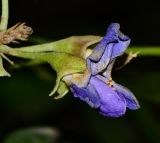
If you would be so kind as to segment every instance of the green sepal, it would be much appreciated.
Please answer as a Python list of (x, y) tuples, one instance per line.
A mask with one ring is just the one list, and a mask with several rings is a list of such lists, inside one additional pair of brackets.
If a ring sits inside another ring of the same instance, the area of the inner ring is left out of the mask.
[(69, 90), (65, 82), (61, 80), (59, 84), (59, 86), (57, 90), (58, 96), (55, 96), (54, 99), (59, 99), (64, 97), (69, 91)]
[(4, 69), (3, 65), (3, 61), (1, 55), (0, 58), (0, 76), (6, 76), (10, 77), (11, 75)]
[(54, 61), (53, 58), (54, 57), (49, 57), (49, 54), (47, 57), (48, 60), (47, 61), (52, 67), (52, 68), (56, 70), (57, 74), (56, 84), (54, 88), (50, 94), (49, 94), (50, 96), (54, 94), (58, 89), (60, 84), (61, 79), (65, 76), (76, 73), (81, 73), (85, 71), (86, 69), (86, 63), (84, 59), (78, 57), (65, 53), (56, 53), (57, 59), (56, 57)]
[(57, 76), (54, 88), (52, 90), (49, 94), (49, 96), (51, 96), (55, 94), (59, 87), (61, 80), (61, 76), (57, 75)]

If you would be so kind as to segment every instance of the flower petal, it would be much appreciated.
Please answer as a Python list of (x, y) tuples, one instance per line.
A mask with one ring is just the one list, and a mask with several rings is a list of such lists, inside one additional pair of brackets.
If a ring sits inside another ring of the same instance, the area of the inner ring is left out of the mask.
[(106, 116), (114, 117), (118, 117), (123, 115), (124, 113), (125, 115), (126, 107), (126, 102), (123, 96), (120, 95), (120, 96), (110, 87), (101, 80), (95, 76), (93, 77), (91, 77), (91, 79), (90, 83), (95, 87), (96, 87), (97, 93), (99, 94), (100, 100), (100, 105), (99, 110), (100, 108), (100, 113)]
[(103, 71), (102, 75), (106, 78), (108, 79), (111, 78), (111, 73), (116, 59), (112, 59), (114, 60), (110, 60), (109, 65), (108, 63), (107, 69)]
[(106, 68), (110, 60), (111, 60), (123, 54), (126, 49), (128, 46), (130, 42), (130, 38), (126, 36), (120, 32), (120, 25), (117, 23), (113, 23), (108, 27), (107, 32), (105, 36), (101, 41), (95, 48), (91, 54), (92, 55), (88, 56), (87, 61), (88, 67), (90, 68), (92, 75), (95, 75), (100, 72)]
[(113, 45), (112, 43), (107, 45), (107, 51), (106, 49), (101, 57), (100, 61), (98, 62), (92, 62), (91, 60), (87, 60), (87, 65), (88, 67), (91, 71), (92, 75), (95, 75), (100, 72), (107, 67), (108, 64), (110, 60), (109, 56), (110, 57), (112, 53), (112, 49)]
[(102, 55), (106, 49), (106, 46), (111, 43), (115, 43), (114, 42), (116, 43), (118, 39), (118, 33), (120, 26), (118, 23), (112, 23), (108, 26), (107, 31), (105, 36), (95, 48), (91, 55), (88, 57), (89, 59), (95, 62), (98, 62), (101, 58)]
[(107, 30), (107, 32), (105, 38), (106, 40), (110, 39), (110, 41), (116, 41), (112, 43), (114, 43), (114, 44), (112, 48), (112, 55), (111, 57), (112, 59), (121, 55), (122, 55), (130, 43), (130, 41), (131, 41), (129, 37), (123, 34), (120, 30), (120, 25), (117, 23), (111, 23)]
[(119, 56), (123, 54), (128, 46), (129, 46), (130, 42), (130, 38), (128, 37), (124, 38), (127, 40), (123, 41), (122, 39), (119, 39), (117, 43), (115, 43), (112, 49), (114, 49), (112, 53), (111, 59), (112, 57), (112, 59)]
[(126, 104), (129, 109), (135, 110), (139, 108), (140, 108), (140, 106), (136, 98), (130, 90), (125, 87), (124, 87), (121, 85), (115, 83), (114, 86), (116, 89), (117, 93), (123, 96), (124, 96), (125, 100), (126, 100)]
[(100, 105), (100, 99), (94, 87), (90, 84), (89, 83), (87, 87), (78, 87), (74, 84), (73, 83), (70, 87), (72, 92), (74, 93), (74, 97), (78, 97), (82, 100), (89, 104), (92, 108), (98, 108)]

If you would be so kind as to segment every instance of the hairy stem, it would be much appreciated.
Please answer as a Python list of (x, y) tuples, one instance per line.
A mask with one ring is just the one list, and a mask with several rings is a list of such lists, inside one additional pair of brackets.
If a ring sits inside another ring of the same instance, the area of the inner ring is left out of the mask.
[(4, 45), (0, 45), (0, 52), (2, 53), (16, 57), (30, 59), (37, 59), (38, 56), (40, 56), (40, 53), (25, 52), (23, 52), (23, 51), (12, 48), (8, 47), (10, 46)]
[(2, 12), (0, 26), (0, 31), (5, 31), (7, 29), (9, 14), (9, 9), (8, 0), (2, 0)]

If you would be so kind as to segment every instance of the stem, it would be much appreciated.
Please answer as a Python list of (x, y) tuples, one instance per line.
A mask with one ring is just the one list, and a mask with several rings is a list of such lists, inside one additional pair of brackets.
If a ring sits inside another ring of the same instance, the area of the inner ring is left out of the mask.
[[(2, 53), (16, 57), (30, 59), (38, 59), (36, 58), (40, 56), (40, 53), (28, 52), (24, 52), (19, 49), (19, 50), (12, 48), (8, 47), (10, 46), (4, 45), (0, 45), (0, 53)], [(42, 52), (41, 54), (43, 54)]]
[(2, 0), (2, 13), (0, 25), (0, 31), (5, 31), (7, 29), (9, 14), (9, 9), (8, 0)]
[(137, 46), (133, 47), (129, 47), (126, 52), (128, 53), (131, 52), (138, 52), (138, 55), (141, 56), (160, 56), (160, 47), (158, 46), (144, 46), (146, 47), (140, 46)]
[(9, 55), (16, 57), (28, 59), (34, 60), (49, 61), (51, 60), (49, 59), (54, 57), (55, 59), (52, 61), (56, 61), (57, 58), (57, 60), (61, 57), (59, 56), (60, 54), (64, 56), (65, 54), (66, 53), (51, 51), (53, 52), (44, 52), (46, 51), (40, 52), (35, 52), (33, 51), (29, 52), (21, 50), (21, 48), (18, 49), (14, 48), (10, 48), (9, 46), (5, 45), (0, 45), (0, 53), (1, 53)]

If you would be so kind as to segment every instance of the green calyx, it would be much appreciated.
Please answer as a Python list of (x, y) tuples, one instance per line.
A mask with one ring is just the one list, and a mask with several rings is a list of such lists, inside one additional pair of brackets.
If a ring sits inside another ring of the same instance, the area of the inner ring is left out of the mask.
[(67, 93), (68, 93), (68, 88), (65, 82), (61, 80), (65, 77), (65, 76), (77, 73), (83, 73), (86, 69), (86, 62), (84, 58), (85, 58), (86, 51), (88, 47), (89, 46), (98, 42), (102, 39), (98, 36), (74, 36), (68, 38), (53, 42), (49, 43), (26, 47), (16, 48), (11, 48), (8, 46), (4, 45), (0, 45), (0, 52), (6, 54), (17, 57), (23, 58), (30, 59), (33, 61), (40, 61), (38, 62), (34, 62), (39, 64), (45, 62), (50, 64), (52, 68), (56, 71), (57, 75), (56, 84), (53, 89), (51, 93), (48, 95), (52, 96), (57, 90), (58, 96), (54, 99), (58, 99), (62, 97)]
[(61, 52), (66, 53), (77, 56), (78, 57), (82, 57), (82, 59), (85, 55), (86, 49), (90, 46), (94, 44), (99, 42), (99, 41), (103, 38), (99, 36), (90, 35), (86, 36), (74, 36), (70, 37), (60, 40), (53, 42), (37, 45), (25, 47), (19, 48), (16, 49), (25, 52), (39, 53), (42, 52)]
[[(22, 58), (31, 59), (31, 65), (43, 63), (45, 62), (50, 64), (51, 66), (57, 73), (56, 85), (50, 94), (50, 96), (54, 94), (57, 90), (57, 93), (60, 95), (55, 98), (57, 99), (62, 97), (68, 92), (68, 88), (64, 81), (62, 81), (62, 78), (68, 75), (74, 74), (77, 73), (83, 73), (86, 69), (86, 64), (85, 60), (86, 52), (87, 47), (100, 41), (102, 37), (96, 36), (72, 36), (72, 37), (49, 43), (32, 46), (17, 48), (11, 48), (5, 45), (4, 44), (3, 40), (0, 44), (0, 54), (5, 55), (3, 54), (7, 54), (13, 56)], [(9, 11), (8, 0), (2, 0), (2, 12), (0, 25), (0, 29), (1, 37), (3, 37), (3, 32), (7, 31), (8, 20), (9, 16)], [(2, 57), (4, 57), (0, 55), (0, 76), (10, 76), (10, 74), (4, 69), (3, 64)], [(25, 27), (24, 25), (23, 30), (27, 30), (26, 26)], [(26, 32), (22, 32), (25, 33), (29, 31), (27, 31)], [(14, 38), (13, 43), (15, 39)], [(24, 35), (27, 36), (29, 35)]]

